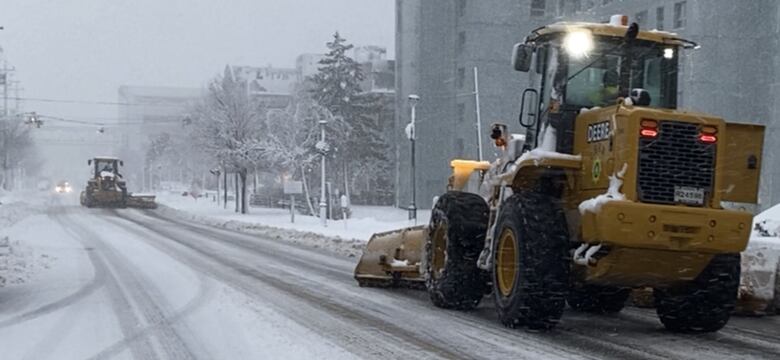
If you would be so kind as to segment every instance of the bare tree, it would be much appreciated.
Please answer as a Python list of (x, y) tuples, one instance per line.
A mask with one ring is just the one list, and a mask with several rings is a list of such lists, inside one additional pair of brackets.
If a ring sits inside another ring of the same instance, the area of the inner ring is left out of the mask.
[(264, 148), (260, 139), (263, 132), (263, 124), (264, 110), (259, 102), (247, 95), (245, 85), (234, 78), (229, 65), (225, 70), (225, 74), (210, 83), (206, 95), (194, 108), (192, 114), (192, 127), (194, 137), (206, 152), (219, 162), (224, 165), (226, 171), (232, 172), (238, 175), (240, 192), (236, 194), (237, 201), (241, 202), (239, 207), (241, 213), (247, 213), (247, 173), (261, 160)]
[(334, 134), (345, 134), (346, 125), (341, 118), (335, 117), (331, 112), (312, 100), (303, 98), (296, 101), (286, 109), (275, 109), (268, 112), (266, 121), (267, 133), (263, 141), (264, 148), (263, 157), (283, 173), (293, 175), (299, 172), (304, 185), (305, 196), (311, 213), (315, 213), (311, 200), (307, 178), (306, 169), (320, 158), (320, 154), (315, 150), (315, 145), (319, 139), (320, 133), (319, 122), (323, 120), (328, 121), (328, 130)]
[(24, 166), (26, 161), (31, 160), (34, 152), (30, 151), (34, 146), (29, 127), (24, 122), (21, 118), (8, 118), (5, 120), (0, 120), (0, 171), (2, 172), (0, 180), (0, 185), (4, 190), (9, 190), (10, 184), (10, 177), (12, 170)]

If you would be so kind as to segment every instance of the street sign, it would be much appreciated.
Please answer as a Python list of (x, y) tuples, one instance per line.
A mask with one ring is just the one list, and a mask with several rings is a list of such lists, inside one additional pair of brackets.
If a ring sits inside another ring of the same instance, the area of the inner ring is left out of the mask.
[(283, 185), (284, 189), (284, 194), (301, 194), (303, 193), (303, 189), (302, 182), (300, 181), (293, 181), (287, 180), (289, 181), (285, 181)]

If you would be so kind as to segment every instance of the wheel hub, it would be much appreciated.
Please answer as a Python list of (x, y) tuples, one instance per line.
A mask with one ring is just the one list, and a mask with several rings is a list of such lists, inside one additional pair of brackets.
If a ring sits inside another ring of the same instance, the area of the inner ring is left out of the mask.
[(438, 278), (445, 266), (446, 262), (447, 234), (447, 230), (448, 228), (446, 224), (438, 224), (433, 235), (432, 252), (431, 270), (433, 278)]
[(499, 292), (505, 297), (511, 296), (517, 275), (517, 251), (515, 234), (509, 229), (504, 229), (500, 235), (499, 240), (495, 263), (496, 269), (496, 275)]

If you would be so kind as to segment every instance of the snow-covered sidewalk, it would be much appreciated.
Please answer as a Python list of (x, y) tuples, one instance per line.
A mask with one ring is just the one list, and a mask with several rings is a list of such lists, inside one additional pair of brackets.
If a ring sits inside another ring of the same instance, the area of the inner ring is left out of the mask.
[[(187, 212), (202, 217), (206, 217), (226, 222), (232, 221), (274, 228), (300, 231), (349, 240), (367, 241), (373, 233), (388, 231), (415, 225), (407, 219), (409, 213), (403, 209), (381, 206), (354, 206), (352, 218), (345, 221), (341, 220), (335, 221), (329, 219), (327, 227), (323, 227), (318, 217), (295, 214), (295, 223), (291, 223), (290, 209), (277, 209), (250, 207), (249, 214), (244, 215), (235, 213), (234, 203), (228, 203), (227, 210), (210, 199), (203, 198), (196, 200), (192, 198), (169, 193), (167, 194), (158, 194), (158, 202), (166, 207)], [(430, 210), (418, 210), (418, 224), (427, 224), (430, 216)]]

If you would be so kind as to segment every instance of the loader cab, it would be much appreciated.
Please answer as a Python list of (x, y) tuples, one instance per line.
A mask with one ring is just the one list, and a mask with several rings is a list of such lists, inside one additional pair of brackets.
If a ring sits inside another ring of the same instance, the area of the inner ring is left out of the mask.
[(615, 106), (619, 98), (630, 98), (633, 105), (676, 110), (678, 76), (679, 52), (682, 48), (695, 46), (691, 42), (680, 39), (671, 33), (638, 31), (638, 27), (625, 26), (621, 24), (558, 23), (534, 30), (525, 42), (515, 45), (512, 58), (515, 70), (527, 73), (529, 86), (521, 95), (520, 124), (527, 129), (527, 148), (533, 148), (539, 145), (539, 135), (548, 124), (557, 130), (557, 152), (571, 153), (574, 124), (580, 112), (596, 108)]
[(88, 160), (88, 165), (92, 166), (93, 174), (93, 178), (102, 178), (108, 176), (112, 177), (115, 176), (119, 176), (119, 167), (123, 165), (123, 161), (115, 158), (107, 157), (100, 157)]

